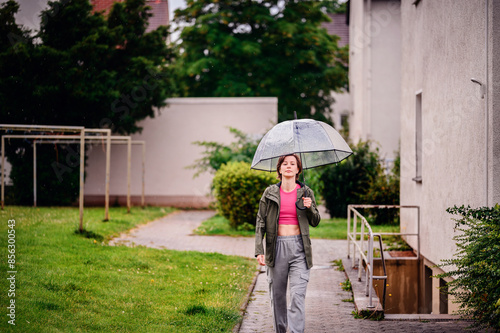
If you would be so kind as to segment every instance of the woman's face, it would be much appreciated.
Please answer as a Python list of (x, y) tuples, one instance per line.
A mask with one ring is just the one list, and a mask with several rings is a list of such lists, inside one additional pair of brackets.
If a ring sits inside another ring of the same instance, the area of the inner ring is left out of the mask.
[(297, 162), (296, 158), (293, 156), (286, 156), (283, 162), (280, 167), (280, 173), (283, 177), (287, 177), (285, 178), (291, 177), (295, 180), (295, 177), (298, 173), (298, 169)]

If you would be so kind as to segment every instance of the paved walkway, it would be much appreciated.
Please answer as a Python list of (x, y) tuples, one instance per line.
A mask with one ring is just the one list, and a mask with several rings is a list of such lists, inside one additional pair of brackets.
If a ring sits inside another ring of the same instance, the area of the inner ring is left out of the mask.
[[(306, 299), (306, 331), (311, 333), (322, 332), (364, 333), (373, 332), (406, 332), (410, 333), (431, 332), (442, 333), (461, 332), (470, 324), (462, 321), (449, 321), (445, 322), (429, 321), (425, 322), (415, 321), (376, 321), (355, 319), (352, 314), (354, 307), (353, 303), (342, 301), (352, 297), (352, 293), (341, 290), (340, 283), (346, 280), (345, 274), (332, 268), (331, 261), (344, 257), (347, 249), (346, 240), (332, 240), (312, 239), (314, 267), (311, 272)], [(191, 235), (192, 231), (204, 220), (212, 216), (215, 212), (209, 211), (180, 211), (130, 231), (113, 240), (110, 244), (134, 244), (157, 248), (165, 248), (177, 250), (190, 250), (204, 252), (217, 252), (230, 255), (238, 255), (253, 258), (254, 250), (254, 239), (217, 236), (203, 236)], [(239, 331), (243, 333), (256, 332), (269, 333), (273, 332), (266, 278), (266, 273), (258, 274), (257, 281)]]

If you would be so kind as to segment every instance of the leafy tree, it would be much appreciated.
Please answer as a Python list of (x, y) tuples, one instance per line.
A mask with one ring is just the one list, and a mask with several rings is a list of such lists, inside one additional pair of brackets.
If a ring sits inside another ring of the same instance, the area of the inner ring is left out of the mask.
[(322, 11), (321, 2), (310, 1), (248, 0), (188, 0), (186, 9), (176, 10), (174, 21), (183, 26), (179, 48), (181, 54), (176, 64), (181, 85), (182, 95), (204, 97), (257, 96), (278, 96), (279, 121), (291, 119), (295, 110), (299, 118), (310, 118), (331, 122), (328, 115), (333, 101), (331, 93), (347, 86), (347, 65), (348, 55), (347, 48), (339, 48), (337, 44), (338, 37), (329, 35), (320, 23), (330, 20)]
[[(67, 125), (110, 128), (116, 133), (132, 133), (138, 131), (137, 121), (154, 116), (153, 108), (162, 106), (166, 97), (171, 96), (175, 90), (169, 65), (174, 56), (165, 43), (168, 35), (166, 26), (151, 32), (146, 32), (148, 19), (151, 15), (144, 0), (129, 0), (119, 3), (115, 3), (107, 17), (100, 13), (94, 13), (88, 0), (52, 1), (48, 3), (48, 9), (42, 12), (40, 31), (32, 38), (25, 29), (15, 23), (14, 16), (19, 8), (15, 1), (11, 0), (0, 6), (0, 33), (0, 117), (9, 123)], [(39, 170), (40, 196), (47, 205), (74, 201), (78, 185), (78, 162), (73, 162), (76, 148), (44, 145), (39, 151)], [(31, 180), (26, 175), (30, 173), (31, 142), (13, 143), (7, 146), (7, 157), (13, 168), (11, 175), (19, 203), (28, 203), (26, 198), (30, 198)]]

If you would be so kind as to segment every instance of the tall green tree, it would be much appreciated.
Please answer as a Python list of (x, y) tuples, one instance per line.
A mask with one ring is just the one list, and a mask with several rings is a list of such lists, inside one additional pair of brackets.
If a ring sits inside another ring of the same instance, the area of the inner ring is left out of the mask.
[[(16, 24), (14, 17), (19, 8), (15, 1), (9, 0), (0, 7), (0, 117), (5, 123), (61, 125), (110, 128), (117, 133), (132, 133), (141, 129), (136, 125), (139, 120), (154, 116), (154, 108), (164, 105), (165, 99), (173, 94), (175, 89), (169, 65), (174, 56), (166, 43), (168, 35), (167, 27), (161, 27), (154, 31), (146, 32), (150, 12), (145, 0), (129, 0), (114, 4), (108, 16), (94, 12), (89, 0), (49, 1), (47, 9), (42, 12), (40, 30), (33, 36), (24, 28)], [(76, 148), (44, 145), (39, 148), (39, 197), (44, 204), (57, 204), (73, 202), (78, 190), (78, 163), (74, 157), (78, 154)], [(11, 176), (14, 183), (15, 195), (21, 204), (31, 202), (32, 181), (29, 176), (31, 165), (31, 142), (12, 141), (7, 147), (7, 157), (13, 168)]]
[(295, 110), (300, 118), (307, 117), (330, 122), (328, 114), (334, 101), (330, 93), (347, 86), (347, 48), (339, 48), (337, 44), (338, 37), (329, 35), (320, 25), (330, 19), (325, 14), (319, 1), (264, 0), (260, 1), (244, 0), (188, 0), (186, 9), (176, 10), (174, 21), (183, 27), (179, 46), (181, 54), (176, 64), (183, 96), (214, 97), (251, 96), (276, 96), (279, 100), (279, 121), (292, 119)]

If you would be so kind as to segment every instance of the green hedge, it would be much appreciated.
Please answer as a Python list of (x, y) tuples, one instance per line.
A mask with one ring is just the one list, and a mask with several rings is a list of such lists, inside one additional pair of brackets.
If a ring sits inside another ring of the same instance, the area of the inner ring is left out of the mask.
[(278, 181), (274, 172), (271, 173), (262, 171), (250, 170), (250, 163), (242, 162), (230, 162), (220, 167), (213, 179), (214, 194), (217, 208), (220, 214), (229, 220), (231, 227), (238, 229), (252, 229), (255, 225), (259, 201), (263, 193), (267, 186)]
[(475, 209), (465, 206), (448, 208), (447, 212), (461, 217), (456, 220), (455, 230), (460, 232), (454, 237), (458, 250), (454, 259), (442, 261), (441, 267), (448, 266), (452, 271), (436, 276), (440, 278), (449, 277), (455, 279), (448, 283), (446, 292), (454, 296), (460, 304), (459, 313), (467, 318), (475, 319), (473, 326), (485, 328), (486, 327), (493, 328), (497, 333), (500, 329), (500, 204), (493, 207), (483, 207)]

